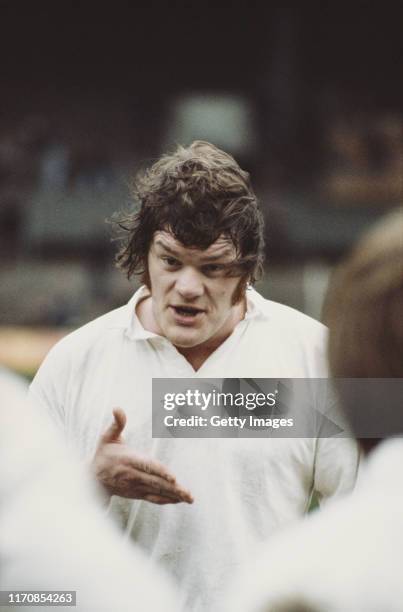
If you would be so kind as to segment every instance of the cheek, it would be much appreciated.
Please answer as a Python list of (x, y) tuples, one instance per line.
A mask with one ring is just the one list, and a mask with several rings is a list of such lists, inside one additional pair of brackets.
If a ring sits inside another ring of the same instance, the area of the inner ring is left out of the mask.
[(219, 291), (216, 295), (217, 296), (216, 303), (222, 315), (227, 314), (229, 309), (230, 309), (232, 304), (231, 302), (232, 298), (235, 288), (232, 283), (230, 285), (226, 286)]
[(158, 277), (158, 273), (156, 267), (156, 266), (152, 259), (149, 259), (148, 264), (147, 274), (151, 288), (158, 285), (157, 281)]
[(165, 278), (161, 274), (152, 286), (152, 294), (158, 310), (160, 312), (167, 312), (166, 309), (167, 305), (173, 300), (173, 293), (172, 288), (171, 277)]

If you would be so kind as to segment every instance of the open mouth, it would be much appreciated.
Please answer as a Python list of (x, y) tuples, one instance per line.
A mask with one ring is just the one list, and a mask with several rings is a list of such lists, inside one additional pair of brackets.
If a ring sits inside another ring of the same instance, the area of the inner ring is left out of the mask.
[(181, 317), (193, 318), (194, 317), (199, 314), (204, 312), (203, 310), (195, 307), (189, 306), (172, 306), (173, 309), (175, 313)]

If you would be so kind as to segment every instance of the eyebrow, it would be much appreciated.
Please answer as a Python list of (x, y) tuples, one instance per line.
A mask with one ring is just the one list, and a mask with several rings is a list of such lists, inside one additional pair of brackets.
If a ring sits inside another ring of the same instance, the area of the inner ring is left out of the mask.
[(205, 257), (204, 260), (206, 262), (215, 261), (224, 257), (231, 254), (232, 256), (233, 254), (233, 252), (231, 248), (226, 248), (225, 250), (218, 254)]
[(155, 246), (159, 246), (172, 255), (179, 257), (180, 255), (180, 253), (174, 249), (173, 249), (161, 240), (157, 240), (155, 243)]
[[(211, 255), (203, 258), (203, 263), (208, 262), (215, 261), (225, 256), (233, 253), (232, 248), (228, 247), (223, 251), (215, 255)], [(161, 247), (170, 254), (176, 257), (180, 257), (181, 255), (180, 253), (171, 247), (161, 240), (157, 240), (155, 243), (155, 246), (159, 246)]]

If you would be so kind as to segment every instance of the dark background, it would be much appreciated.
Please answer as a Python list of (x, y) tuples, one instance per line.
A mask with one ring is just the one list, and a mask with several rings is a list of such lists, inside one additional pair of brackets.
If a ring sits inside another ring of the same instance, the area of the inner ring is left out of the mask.
[(403, 201), (403, 97), (402, 2), (169, 2), (29, 2), (0, 1), (1, 114), (0, 119), (0, 279), (1, 285), (0, 314), (3, 324), (75, 325), (121, 303), (133, 289), (113, 268), (114, 246), (105, 219), (130, 202), (127, 184), (134, 171), (150, 162), (176, 142), (188, 145), (193, 138), (205, 138), (230, 151), (251, 174), (267, 219), (268, 273), (262, 292), (318, 316), (327, 280), (332, 268), (369, 224)]

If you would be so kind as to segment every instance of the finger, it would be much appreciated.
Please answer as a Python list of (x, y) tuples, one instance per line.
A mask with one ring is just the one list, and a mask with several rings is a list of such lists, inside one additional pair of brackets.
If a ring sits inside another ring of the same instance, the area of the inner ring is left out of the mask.
[(170, 492), (166, 492), (161, 490), (153, 489), (146, 485), (136, 486), (136, 497), (134, 498), (140, 499), (144, 499), (149, 496), (166, 498), (168, 500), (172, 503), (178, 503), (184, 500), (178, 495), (174, 493)]
[(192, 495), (189, 490), (183, 489), (182, 490), (182, 500), (187, 503), (192, 504), (194, 503), (194, 499)]
[(122, 409), (118, 408), (114, 408), (113, 411), (114, 421), (107, 429), (101, 437), (101, 443), (107, 443), (114, 442), (118, 441), (123, 430), (126, 424), (126, 417), (125, 413)]
[(136, 453), (132, 453), (130, 457), (128, 457), (128, 461), (133, 468), (138, 470), (146, 474), (153, 475), (162, 478), (168, 482), (175, 483), (176, 479), (174, 475), (162, 464), (156, 460), (141, 455)]
[(133, 467), (142, 471), (148, 474), (160, 477), (172, 483), (176, 482), (175, 476), (162, 464), (156, 460), (135, 455), (133, 459)]
[(149, 494), (144, 496), (144, 500), (152, 503), (160, 505), (171, 504), (175, 504), (180, 503), (180, 500), (162, 496), (154, 494)]
[(143, 487), (147, 487), (157, 494), (171, 496), (190, 503), (193, 503), (193, 498), (189, 491), (177, 484), (174, 485), (169, 483), (160, 477), (155, 476), (138, 472), (137, 478), (141, 483)]
[[(173, 491), (180, 496), (181, 500), (189, 503), (193, 503), (194, 499), (189, 491), (178, 484), (174, 476), (161, 464), (158, 461), (148, 459), (139, 461), (133, 467), (141, 470), (149, 476), (150, 480), (146, 480), (145, 482), (155, 483), (156, 486), (161, 487), (163, 491)], [(167, 489), (165, 482), (161, 483), (160, 478), (166, 480), (176, 488), (171, 488)]]

